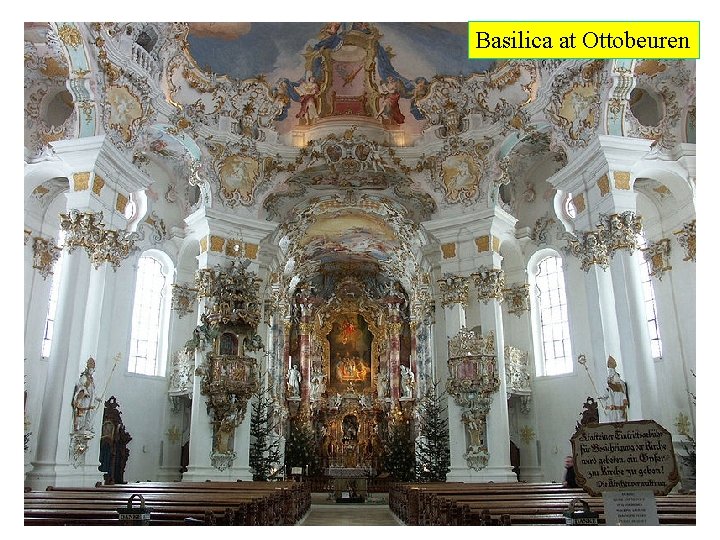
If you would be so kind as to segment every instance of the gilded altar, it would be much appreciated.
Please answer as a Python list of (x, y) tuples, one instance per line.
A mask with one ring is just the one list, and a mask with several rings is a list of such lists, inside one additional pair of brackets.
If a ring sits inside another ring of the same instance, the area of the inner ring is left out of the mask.
[(383, 289), (368, 290), (368, 286), (356, 277), (344, 277), (327, 300), (321, 298), (307, 287), (296, 298), (298, 324), (289, 332), (292, 342), (288, 348), (288, 367), (297, 363), (302, 374), (300, 396), (288, 394), (287, 401), (292, 415), (307, 417), (315, 434), (315, 449), (323, 471), (333, 468), (362, 469), (380, 472), (388, 428), (388, 420), (401, 406), (410, 411), (415, 399), (400, 392), (401, 372), (411, 371), (410, 330), (407, 314), (402, 308), (405, 301), (396, 287), (387, 286)]

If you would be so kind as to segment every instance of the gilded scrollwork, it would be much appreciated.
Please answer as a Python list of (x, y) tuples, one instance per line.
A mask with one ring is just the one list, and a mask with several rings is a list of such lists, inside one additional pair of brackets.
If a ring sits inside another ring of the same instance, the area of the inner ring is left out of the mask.
[(525, 283), (519, 283), (503, 290), (504, 299), (508, 312), (519, 317), (530, 310), (529, 293), (529, 284)]
[(577, 237), (567, 237), (567, 251), (579, 259), (583, 270), (587, 272), (593, 265), (597, 265), (604, 269), (608, 267), (610, 260), (618, 250), (625, 250), (631, 253), (638, 248), (638, 236), (642, 230), (642, 218), (631, 211), (627, 211), (620, 214), (600, 214), (600, 221), (594, 230), (579, 233)]
[(530, 235), (530, 237), (536, 244), (540, 245), (549, 244), (552, 239), (550, 235), (553, 228), (556, 230), (556, 238), (559, 225), (559, 223), (557, 219), (551, 216), (547, 215), (536, 220)]
[[(235, 428), (243, 422), (246, 413), (247, 403), (251, 396), (257, 391), (258, 385), (256, 362), (255, 358), (232, 355), (227, 355), (208, 353), (206, 357), (207, 361), (194, 372), (202, 377), (200, 386), (201, 394), (205, 396), (208, 416), (213, 427), (213, 455), (226, 458), (234, 457), (233, 444)], [(226, 463), (220, 459), (219, 464)]]
[(190, 351), (186, 348), (182, 348), (172, 356), (171, 371), (169, 378), (169, 388), (168, 393), (170, 397), (183, 396), (187, 396), (192, 397), (193, 391), (193, 375), (195, 368), (195, 364), (194, 351)]
[(600, 214), (600, 223), (597, 228), (600, 233), (604, 235), (604, 243), (607, 247), (608, 251), (611, 256), (618, 250), (626, 250), (631, 253), (638, 248), (637, 239), (642, 230), (642, 218), (631, 211), (627, 211), (620, 214), (609, 214), (611, 215)]
[(494, 142), (490, 137), (484, 137), (478, 141), (471, 139), (464, 140), (459, 137), (452, 137), (447, 139), (438, 153), (427, 157), (423, 155), (420, 159), (416, 168), (419, 171), (428, 171), (430, 178), (435, 190), (443, 193), (445, 201), (449, 204), (461, 202), (466, 205), (470, 205), (488, 189), (489, 182), (483, 182), (484, 178), (490, 173), (492, 168), (491, 152)]
[(650, 264), (650, 275), (656, 277), (661, 280), (664, 273), (672, 269), (670, 262), (670, 240), (665, 238), (655, 242), (648, 243), (647, 247), (642, 249), (643, 255), (645, 259)]
[(587, 272), (594, 265), (598, 265), (605, 270), (609, 265), (609, 256), (607, 247), (601, 234), (597, 231), (580, 232), (577, 238), (569, 238), (567, 249), (570, 253), (579, 259), (583, 271)]
[(606, 76), (604, 70), (605, 60), (592, 60), (571, 65), (564, 71), (560, 70), (556, 71), (552, 85), (550, 101), (546, 109), (547, 117), (560, 131), (566, 143), (572, 147), (583, 147), (587, 145), (591, 138), (595, 134), (600, 121), (601, 111), (600, 107), (601, 103), (600, 95), (601, 87), (605, 82)]
[(448, 363), (449, 375), (446, 385), (448, 393), (454, 397), (459, 406), (469, 405), (476, 395), (490, 396), (499, 389), (500, 382), (497, 370), (497, 363), (494, 333), (490, 332), (487, 336), (478, 336), (471, 330), (462, 327), (457, 335), (448, 341)]
[(680, 245), (685, 251), (686, 256), (682, 260), (696, 262), (696, 220), (692, 220), (691, 222), (684, 224), (681, 230), (674, 232)]
[(158, 216), (157, 212), (153, 211), (140, 223), (139, 227), (141, 239), (145, 239), (145, 231), (146, 229), (150, 231), (149, 240), (153, 245), (158, 245), (167, 238), (167, 228), (164, 220)]
[(197, 289), (182, 284), (176, 283), (172, 285), (172, 296), (171, 309), (177, 312), (179, 318), (183, 317), (187, 314), (192, 314), (195, 310), (195, 305), (197, 301)]
[(106, 229), (102, 222), (103, 216), (102, 212), (81, 212), (73, 209), (67, 214), (60, 214), (60, 228), (66, 232), (65, 244), (71, 252), (80, 246), (87, 252), (93, 265), (97, 268), (103, 263), (108, 262), (116, 269), (130, 254), (137, 250), (136, 241), (138, 237), (137, 233), (129, 233), (125, 231)]
[(461, 415), (461, 419), (466, 429), (467, 435), (467, 444), (464, 456), (469, 467), (475, 470), (481, 470), (487, 465), (489, 458), (489, 449), (487, 443), (487, 417), (491, 408), (492, 398), (482, 397), (473, 400), (469, 407), (464, 410)]
[(207, 298), (206, 311), (203, 317), (211, 324), (245, 324), (255, 329), (260, 319), (260, 304), (258, 298), (259, 284), (261, 280), (253, 273), (246, 270), (246, 261), (242, 265), (236, 258), (226, 270), (220, 267), (200, 269), (196, 272), (195, 281), (198, 298)]
[(505, 282), (504, 273), (502, 269), (483, 267), (478, 270), (478, 272), (472, 274), (475, 286), (478, 292), (478, 299), (485, 304), (491, 300), (503, 301), (504, 297)]
[(445, 274), (442, 279), (438, 280), (441, 296), (441, 303), (442, 307), (448, 307), (459, 304), (467, 307), (469, 296), (469, 278), (452, 274)]
[(504, 351), (505, 371), (507, 390), (507, 394), (526, 395), (531, 393), (529, 368), (528, 363), (528, 352), (506, 344)]
[(33, 266), (41, 275), (45, 279), (52, 274), (54, 265), (61, 255), (62, 249), (56, 245), (53, 239), (47, 239), (40, 237), (33, 237)]

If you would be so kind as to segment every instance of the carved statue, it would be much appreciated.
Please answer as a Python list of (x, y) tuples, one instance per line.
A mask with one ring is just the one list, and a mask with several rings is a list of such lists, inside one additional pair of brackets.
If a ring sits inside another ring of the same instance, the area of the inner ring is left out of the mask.
[(316, 400), (320, 399), (325, 392), (325, 375), (320, 372), (315, 372), (312, 377), (310, 381), (310, 400)]
[(600, 398), (609, 403), (605, 407), (609, 422), (623, 422), (628, 420), (627, 411), (629, 404), (626, 382), (620, 376), (615, 369), (617, 365), (615, 359), (611, 356), (609, 356), (607, 365), (608, 369), (607, 386), (608, 394)]
[(301, 374), (296, 365), (293, 365), (288, 371), (287, 375), (288, 387), (289, 392), (291, 397), (299, 397), (300, 393), (300, 385), (302, 377)]
[(382, 371), (378, 373), (377, 386), (377, 394), (379, 399), (384, 399), (387, 397), (388, 385), (389, 380), (388, 375), (386, 371)]
[(402, 365), (400, 367), (401, 371), (401, 375), (402, 397), (407, 398), (411, 398), (413, 394), (413, 389), (415, 381), (415, 377), (414, 374), (410, 368)]
[(95, 407), (95, 401), (100, 401), (95, 396), (95, 386), (93, 376), (95, 368), (95, 361), (91, 356), (87, 361), (86, 368), (81, 374), (77, 384), (75, 385), (71, 404), (73, 411), (73, 432), (92, 431), (92, 417), (90, 413)]
[(598, 405), (596, 401), (592, 397), (588, 397), (583, 405), (583, 410), (580, 421), (577, 423), (576, 428), (578, 429), (582, 426), (587, 425), (591, 423), (599, 423), (599, 416)]

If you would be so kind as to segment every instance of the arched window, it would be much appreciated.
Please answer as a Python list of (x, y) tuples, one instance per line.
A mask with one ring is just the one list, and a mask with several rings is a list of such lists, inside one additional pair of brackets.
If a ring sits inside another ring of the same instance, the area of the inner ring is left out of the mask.
[(134, 300), (128, 371), (134, 373), (149, 375), (163, 375), (165, 364), (164, 360), (167, 336), (167, 328), (169, 304), (168, 299), (171, 279), (169, 265), (164, 263), (161, 258), (147, 252), (139, 258)]
[[(662, 358), (662, 343), (660, 338), (659, 327), (657, 317), (657, 308), (655, 298), (654, 289), (650, 273), (650, 263), (644, 256), (642, 251), (638, 250), (637, 255), (640, 268), (641, 283), (643, 292), (646, 318), (651, 350), (653, 359), (658, 360)], [(643, 233), (637, 235), (638, 245), (641, 249), (647, 247), (647, 241)]]
[(537, 343), (535, 350), (537, 375), (557, 375), (567, 373), (572, 373), (573, 369), (564, 275), (562, 265), (562, 258), (553, 253), (537, 260), (532, 272), (534, 285), (533, 313), (534, 333)]
[[(53, 266), (47, 314), (45, 324), (41, 349), (41, 355), (45, 358), (49, 358), (51, 347), (54, 330), (54, 326), (58, 299), (60, 279), (65, 255), (65, 251), (63, 250)], [(57, 246), (62, 249), (65, 239), (65, 231), (60, 230), (58, 237)]]

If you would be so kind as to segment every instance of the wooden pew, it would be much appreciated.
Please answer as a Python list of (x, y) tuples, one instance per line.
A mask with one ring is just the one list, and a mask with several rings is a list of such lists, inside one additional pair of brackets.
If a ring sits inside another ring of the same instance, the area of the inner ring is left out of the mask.
[(26, 523), (30, 525), (67, 523), (118, 524), (117, 509), (124, 507), (132, 494), (139, 493), (145, 500), (146, 506), (152, 509), (151, 524), (164, 524), (173, 525), (186, 523), (188, 517), (193, 523), (200, 522), (208, 524), (279, 525), (296, 523), (307, 511), (310, 505), (310, 493), (308, 487), (292, 482), (265, 483), (257, 482), (190, 482), (186, 483), (145, 482), (112, 486), (100, 486), (93, 488), (50, 488), (43, 492), (25, 492)]
[[(390, 501), (391, 508), (399, 518), (409, 525), (434, 525), (565, 524), (564, 513), (574, 498), (581, 498), (589, 503), (591, 509), (599, 514), (599, 521), (604, 524), (604, 509), (602, 497), (590, 497), (580, 489), (567, 489), (558, 484), (540, 483), (536, 484), (518, 483), (435, 483), (431, 484), (400, 484), (391, 486)], [(665, 497), (656, 497), (660, 524), (695, 524), (696, 503), (694, 495), (671, 494)]]

